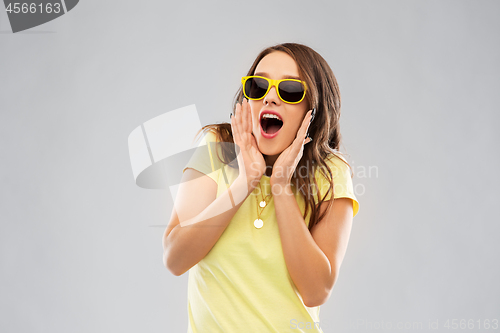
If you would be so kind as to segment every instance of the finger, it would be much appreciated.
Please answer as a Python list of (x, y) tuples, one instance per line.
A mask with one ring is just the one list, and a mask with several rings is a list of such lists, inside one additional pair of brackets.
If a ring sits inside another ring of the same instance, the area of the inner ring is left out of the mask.
[(248, 128), (250, 133), (252, 133), (253, 129), (253, 121), (252, 110), (251, 105), (250, 105), (247, 100), (248, 106), (247, 108), (248, 112), (247, 111), (248, 119)]
[(245, 104), (246, 106), (245, 110), (246, 126), (246, 130), (248, 133), (252, 133), (253, 124), (252, 123), (252, 118), (251, 107), (247, 100)]
[(312, 115), (312, 110), (310, 110), (306, 116), (304, 120), (305, 125), (306, 124), (305, 128), (306, 126), (306, 134), (308, 130), (311, 123)]
[(235, 119), (234, 123), (237, 130), (238, 136), (238, 138), (240, 141), (244, 138), (242, 137), (243, 133), (241, 123), (242, 105), (243, 104), (237, 104), (236, 111)]
[(233, 116), (231, 118), (231, 126), (233, 134), (233, 137), (235, 142), (238, 141), (239, 143), (239, 133), (237, 125), (236, 114), (238, 114), (241, 107), (239, 103), (237, 103), (235, 108)]
[(236, 135), (237, 135), (234, 123), (234, 114), (232, 115), (231, 116), (230, 122), (231, 126), (231, 130), (234, 143), (236, 143), (237, 140)]
[(243, 165), (241, 158), (241, 136), (238, 130), (238, 129), (234, 115), (231, 118), (231, 125), (233, 136), (234, 147), (239, 167), (241, 168)]
[(300, 128), (299, 129), (296, 137), (292, 144), (293, 155), (294, 154), (298, 154), (301, 149), (306, 142), (306, 136), (310, 123), (311, 116), (312, 110), (308, 112), (304, 118)]
[(243, 98), (241, 105), (241, 111), (239, 115), (239, 122), (241, 133), (243, 136), (246, 131), (246, 109), (247, 107), (245, 99)]
[(248, 104), (245, 100), (245, 98), (243, 98), (241, 105), (240, 122), (241, 128), (240, 126), (241, 132), (243, 134), (249, 131), (247, 131), (247, 110)]
[(235, 112), (234, 117), (235, 115), (235, 124), (238, 124), (238, 122), (241, 116), (242, 110), (242, 102), (237, 102), (236, 105)]
[(308, 132), (311, 121), (310, 121), (312, 117), (312, 111), (310, 111), (306, 116), (304, 120), (303, 121), (302, 127), (300, 133), (299, 138), (304, 139), (305, 139)]
[(302, 122), (301, 126), (298, 131), (297, 136), (298, 142), (302, 143), (304, 138), (305, 138), (310, 124), (311, 115), (312, 111), (309, 111), (304, 118)]

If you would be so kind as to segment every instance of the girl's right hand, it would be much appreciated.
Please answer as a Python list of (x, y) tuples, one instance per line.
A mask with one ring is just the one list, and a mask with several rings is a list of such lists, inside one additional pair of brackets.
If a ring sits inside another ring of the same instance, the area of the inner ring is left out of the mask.
[(255, 138), (252, 133), (253, 123), (250, 106), (244, 97), (242, 103), (236, 103), (235, 114), (231, 116), (231, 125), (234, 143), (239, 149), (239, 150), (235, 147), (237, 155), (237, 159), (239, 167), (239, 178), (244, 176), (251, 190), (256, 187), (266, 169), (266, 163), (263, 156), (258, 147)]

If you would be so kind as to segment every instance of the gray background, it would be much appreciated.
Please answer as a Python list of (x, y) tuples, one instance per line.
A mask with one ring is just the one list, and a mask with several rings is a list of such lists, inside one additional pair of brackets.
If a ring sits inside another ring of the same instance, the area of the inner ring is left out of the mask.
[[(227, 121), (232, 99), (240, 80), (261, 48), (288, 40), (307, 44), (323, 55), (333, 69), (341, 86), (343, 147), (357, 175), (354, 179), (360, 204), (339, 279), (328, 302), (321, 307), (320, 318), (324, 332), (407, 331), (396, 326), (422, 322), (421, 331), (427, 331), (428, 321), (438, 322), (438, 331), (449, 332), (444, 326), (447, 319), (472, 319), (478, 332), (478, 320), (500, 319), (498, 251), (499, 221), (494, 209), (498, 202), (499, 136), (500, 44), (500, 1), (316, 1), (190, 2), (97, 1), (85, 0), (61, 18), (22, 33), (11, 34), (5, 11), (0, 9), (0, 134), (1, 138), (0, 229), (0, 332), (185, 332), (187, 328), (187, 274), (175, 278), (162, 264), (162, 237), (173, 203), (168, 191), (142, 189), (134, 185), (126, 141), (130, 132), (142, 123), (165, 112), (191, 104), (197, 105), (202, 124)], [(362, 170), (372, 166), (372, 175), (363, 175)], [(200, 78), (210, 78), (207, 85)]]

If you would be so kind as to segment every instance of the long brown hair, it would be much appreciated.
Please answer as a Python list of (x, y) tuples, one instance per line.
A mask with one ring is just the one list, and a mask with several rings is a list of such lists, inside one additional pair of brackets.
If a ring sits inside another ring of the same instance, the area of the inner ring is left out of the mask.
[[(316, 203), (314, 198), (313, 191), (319, 188), (313, 171), (305, 176), (298, 172), (294, 172), (291, 182), (304, 198), (305, 204), (305, 211), (303, 217), (305, 219), (310, 208), (312, 212), (308, 227), (309, 231), (324, 218), (326, 212), (333, 203), (333, 191), (334, 187), (332, 172), (324, 160), (331, 154), (337, 155), (341, 139), (339, 122), (341, 103), (341, 97), (337, 81), (330, 67), (323, 57), (311, 48), (301, 44), (293, 43), (285, 43), (269, 47), (260, 52), (246, 75), (253, 75), (258, 64), (266, 55), (278, 51), (284, 52), (291, 56), (297, 64), (302, 78), (308, 86), (308, 109), (316, 108), (315, 117), (309, 128), (309, 133), (313, 141), (305, 145), (303, 155), (297, 166), (295, 171), (312, 166), (318, 167), (320, 171), (330, 184), (327, 193)], [(230, 123), (218, 123), (204, 126), (199, 132), (205, 133), (211, 131), (215, 134), (218, 142), (234, 142)], [(222, 156), (218, 157), (223, 163), (235, 167), (236, 154), (234, 149), (222, 149)], [(324, 214), (320, 216), (318, 207), (323, 203), (328, 192), (332, 194)], [(241, 101), (243, 97), (242, 87), (240, 87), (234, 98), (233, 113), (237, 102)], [(345, 163), (350, 167), (348, 163), (341, 159)]]

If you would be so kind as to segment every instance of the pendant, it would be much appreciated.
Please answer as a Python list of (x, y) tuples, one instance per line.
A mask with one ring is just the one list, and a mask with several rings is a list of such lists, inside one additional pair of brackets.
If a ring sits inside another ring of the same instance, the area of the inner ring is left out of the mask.
[(266, 207), (266, 202), (265, 201), (261, 201), (260, 203), (260, 207), (262, 208)]
[(259, 229), (262, 228), (263, 224), (263, 221), (260, 219), (256, 219), (254, 222), (254, 226)]

